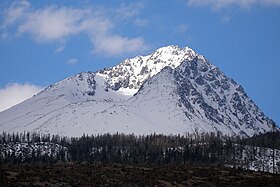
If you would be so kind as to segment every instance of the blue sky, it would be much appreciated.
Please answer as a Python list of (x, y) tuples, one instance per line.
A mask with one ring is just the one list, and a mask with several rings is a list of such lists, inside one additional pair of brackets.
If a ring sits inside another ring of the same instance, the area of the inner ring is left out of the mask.
[(0, 1), (0, 111), (25, 99), (47, 86), (74, 74), (84, 71), (94, 71), (117, 64), (124, 59), (138, 55), (145, 55), (160, 47), (170, 45), (188, 46), (209, 59), (211, 63), (217, 66), (227, 75), (243, 86), (248, 95), (252, 98), (265, 114), (280, 124), (280, 0), (180, 0), (170, 1), (166, 0), (120, 1), (87, 0), (83, 1), (68, 0), (60, 1)]

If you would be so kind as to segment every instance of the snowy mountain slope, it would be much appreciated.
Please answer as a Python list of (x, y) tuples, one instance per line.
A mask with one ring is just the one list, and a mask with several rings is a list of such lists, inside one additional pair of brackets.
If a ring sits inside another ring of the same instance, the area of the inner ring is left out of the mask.
[[(53, 129), (60, 134), (65, 134), (73, 136), (79, 136), (85, 132), (98, 133), (113, 133), (118, 132), (144, 134), (150, 134), (154, 132), (168, 134), (177, 134), (181, 133), (192, 132), (192, 129), (185, 125), (185, 115), (181, 109), (176, 107), (179, 98), (175, 95), (175, 92), (171, 98), (170, 92), (174, 91), (177, 87), (174, 83), (175, 79), (173, 78), (169, 68), (165, 68), (162, 72), (151, 78), (147, 83), (148, 86), (151, 82), (157, 88), (149, 89), (146, 94), (142, 89), (140, 93), (124, 102), (117, 102), (95, 101), (85, 102), (78, 104), (69, 105), (60, 110), (56, 113), (56, 117), (46, 122), (40, 129), (41, 131), (54, 133)], [(57, 127), (57, 124), (67, 124), (67, 126), (63, 126)], [(163, 79), (163, 77), (168, 79)]]
[(199, 55), (191, 61), (186, 60), (178, 67), (173, 70), (170, 68), (166, 68), (161, 72), (146, 82), (140, 89), (136, 95), (128, 100), (129, 106), (136, 106), (136, 112), (138, 116), (143, 116), (153, 123), (158, 123), (161, 127), (170, 126), (170, 129), (166, 132), (174, 132), (173, 128), (182, 132), (220, 132), (224, 134), (230, 134), (247, 135), (251, 136), (256, 133), (269, 131), (273, 122), (266, 117), (245, 93), (241, 86), (237, 85), (234, 81), (228, 78), (214, 66), (208, 63), (206, 59)]
[(50, 86), (35, 96), (15, 106), (10, 109), (0, 113), (0, 129), (10, 132), (15, 131), (27, 131), (40, 130), (47, 125), (44, 125), (58, 116), (59, 112), (65, 108), (70, 108), (74, 105), (80, 106), (78, 105), (83, 102), (99, 100), (97, 101), (103, 101), (103, 103), (109, 103), (113, 101), (125, 100), (128, 97), (111, 90), (104, 91), (105, 87), (103, 78), (95, 73), (89, 72), (87, 73), (81, 73), (74, 76), (61, 81), (55, 84)]
[(246, 94), (243, 89), (232, 80), (228, 78), (216, 67), (210, 64), (206, 59), (189, 48), (180, 48), (176, 46), (169, 46), (158, 49), (150, 55), (144, 56), (139, 56), (124, 61), (115, 67), (104, 69), (98, 72), (81, 73), (50, 86), (32, 98), (10, 109), (0, 113), (0, 130), (9, 132), (16, 131), (34, 131), (71, 136), (79, 136), (85, 133), (91, 134), (119, 132), (141, 134), (159, 133), (170, 134), (201, 132), (212, 132), (235, 135), (247, 135), (251, 136), (256, 133), (265, 132), (271, 129), (273, 121), (266, 117)]

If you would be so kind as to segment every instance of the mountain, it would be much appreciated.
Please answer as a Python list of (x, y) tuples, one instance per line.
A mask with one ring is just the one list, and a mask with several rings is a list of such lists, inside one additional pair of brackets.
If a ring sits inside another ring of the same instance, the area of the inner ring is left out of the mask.
[(156, 133), (171, 134), (178, 134), (212, 132), (233, 135), (251, 136), (260, 133), (270, 131), (274, 122), (263, 114), (254, 102), (248, 97), (243, 88), (213, 65), (209, 63), (207, 59), (187, 47), (183, 48), (176, 46), (168, 46), (159, 49), (147, 56), (138, 56), (134, 58), (125, 60), (116, 66), (95, 72), (83, 72), (52, 85), (33, 97), (7, 110), (0, 113), (0, 130), (10, 132), (36, 131), (40, 132), (70, 136), (79, 136), (85, 133), (89, 134), (112, 133), (118, 132), (123, 133), (146, 134)]

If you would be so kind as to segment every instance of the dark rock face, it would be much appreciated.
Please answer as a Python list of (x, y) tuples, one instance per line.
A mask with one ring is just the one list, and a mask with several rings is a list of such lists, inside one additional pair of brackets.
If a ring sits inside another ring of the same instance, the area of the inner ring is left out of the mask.
[[(226, 77), (218, 68), (208, 63), (208, 61), (199, 55), (191, 61), (184, 61), (179, 67), (174, 69), (172, 73), (178, 84), (178, 88), (177, 92), (180, 97), (180, 105), (185, 105), (187, 116), (201, 115), (201, 109), (204, 116), (209, 120), (209, 124), (214, 123), (228, 126), (229, 128), (234, 127), (244, 126), (245, 129), (251, 129), (254, 131), (260, 130), (260, 127), (256, 124), (260, 123), (262, 124), (266, 123), (271, 125), (273, 121), (266, 117), (247, 95), (242, 87), (231, 79)], [(246, 134), (241, 130), (244, 134)]]
[(87, 94), (90, 96), (94, 96), (95, 95), (96, 85), (96, 81), (94, 80), (94, 76), (90, 76), (87, 80), (87, 82), (89, 86), (91, 89), (90, 91), (87, 91)]

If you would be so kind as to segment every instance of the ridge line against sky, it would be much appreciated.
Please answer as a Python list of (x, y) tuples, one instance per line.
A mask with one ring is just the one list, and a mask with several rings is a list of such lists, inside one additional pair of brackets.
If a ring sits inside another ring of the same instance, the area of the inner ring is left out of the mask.
[(145, 55), (160, 47), (170, 45), (188, 46), (203, 55), (222, 70), (227, 75), (243, 86), (248, 94), (267, 115), (280, 124), (279, 110), (280, 100), (280, 77), (279, 73), (280, 67), (280, 23), (280, 0), (177, 0), (173, 2), (156, 0), (151, 2), (147, 0), (139, 1), (120, 1), (106, 2), (100, 0), (90, 1), (76, 1), (72, 0), (56, 1), (52, 0), (46, 1), (14, 1), (8, 0), (0, 2), (0, 70), (0, 110), (7, 108), (27, 98), (26, 94), (32, 96), (44, 87), (81, 71), (94, 71), (117, 64), (123, 60), (138, 55)]

